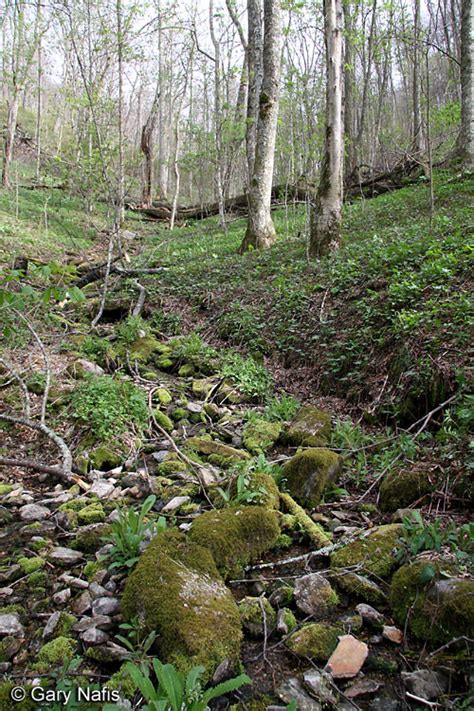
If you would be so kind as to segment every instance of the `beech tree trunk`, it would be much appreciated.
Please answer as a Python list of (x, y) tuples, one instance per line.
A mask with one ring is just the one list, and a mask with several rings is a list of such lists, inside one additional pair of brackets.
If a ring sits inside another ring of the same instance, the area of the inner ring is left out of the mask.
[(142, 203), (143, 207), (151, 207), (152, 203), (153, 175), (153, 138), (156, 124), (160, 95), (159, 86), (158, 84), (150, 112), (146, 121), (142, 129), (140, 146), (144, 157), (142, 196)]
[(245, 237), (239, 249), (240, 254), (251, 248), (261, 249), (271, 247), (276, 236), (271, 214), (271, 197), (279, 99), (279, 94), (281, 59), (281, 25), (279, 0), (264, 0), (263, 79), (259, 99), (255, 155), (248, 193), (249, 207), (248, 225)]
[(343, 45), (342, 20), (342, 0), (324, 0), (324, 14), (326, 57), (326, 125), (324, 153), (319, 184), (315, 202), (311, 215), (309, 257), (318, 258), (329, 252), (330, 248), (338, 244), (340, 235), (341, 215), (343, 196), (343, 156), (344, 152), (343, 139), (343, 107), (342, 94), (343, 86), (342, 67)]
[(464, 166), (469, 169), (474, 167), (474, 41), (474, 13), (472, 0), (462, 0), (461, 33), (461, 124), (457, 147), (459, 155)]

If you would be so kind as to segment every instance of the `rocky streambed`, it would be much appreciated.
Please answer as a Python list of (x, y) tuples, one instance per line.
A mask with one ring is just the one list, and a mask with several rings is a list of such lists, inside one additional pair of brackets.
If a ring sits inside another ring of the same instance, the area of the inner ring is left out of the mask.
[[(120, 353), (116, 342), (93, 363), (79, 349), (57, 366), (50, 419), (74, 445), (75, 459), (81, 468), (72, 484), (52, 482), (51, 475), (2, 469), (0, 488), (1, 553), (0, 574), (0, 708), (39, 708), (30, 700), (15, 704), (9, 693), (19, 683), (50, 686), (79, 683), (119, 691), (118, 708), (138, 708), (141, 697), (123, 665), (130, 660), (138, 665), (154, 655), (184, 671), (202, 664), (205, 682), (217, 683), (244, 669), (254, 683), (216, 701), (217, 707), (257, 711), (296, 703), (297, 710), (342, 709), (468, 708), (473, 701), (471, 645), (474, 634), (474, 581), (447, 547), (412, 555), (407, 547), (407, 525), (416, 502), (430, 490), (419, 471), (388, 472), (382, 483), (381, 501), (345, 491), (339, 495), (347, 462), (332, 445), (333, 413), (307, 403), (275, 416), (240, 379), (239, 385), (215, 366), (215, 354), (184, 354), (180, 338), (163, 341), (141, 334), (127, 348), (128, 372), (116, 368)], [(105, 371), (115, 372), (112, 397), (130, 396), (133, 403), (146, 401), (150, 419), (146, 430), (135, 424), (137, 406), (128, 412), (129, 426), (113, 437), (98, 436), (84, 402), (97, 409), (112, 379)], [(129, 518), (127, 526), (144, 532), (136, 560), (117, 553), (117, 522), (124, 531), (126, 512), (142, 510), (142, 530)], [(8, 449), (25, 446), (21, 426), (4, 427)]]

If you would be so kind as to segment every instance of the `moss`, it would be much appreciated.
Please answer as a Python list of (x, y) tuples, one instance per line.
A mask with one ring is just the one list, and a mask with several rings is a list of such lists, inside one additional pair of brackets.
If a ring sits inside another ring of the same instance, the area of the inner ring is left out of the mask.
[(120, 692), (122, 698), (132, 700), (138, 688), (128, 672), (125, 665), (122, 665), (118, 671), (112, 675), (105, 685), (106, 688), (110, 690), (116, 690)]
[(145, 633), (157, 632), (157, 651), (164, 660), (175, 664), (184, 671), (197, 664), (202, 664), (210, 675), (225, 658), (237, 663), (240, 654), (241, 628), (238, 610), (231, 593), (225, 586), (209, 551), (176, 530), (169, 529), (156, 536), (141, 557), (134, 572), (128, 577), (122, 600), (122, 610), (125, 618), (130, 620), (137, 616)]
[(243, 443), (246, 449), (252, 453), (257, 455), (265, 452), (271, 448), (276, 442), (281, 432), (281, 424), (278, 422), (269, 422), (262, 418), (256, 418), (245, 425), (243, 432)]
[[(247, 632), (252, 636), (257, 637), (263, 637), (266, 624), (267, 635), (270, 635), (276, 624), (276, 613), (269, 601), (265, 598), (247, 596), (240, 601), (238, 606), (242, 625)], [(263, 611), (265, 615), (265, 625), (264, 626)]]
[(97, 573), (103, 568), (100, 562), (92, 561), (88, 561), (84, 567), (83, 573), (87, 580), (92, 581)]
[(154, 337), (145, 335), (145, 336), (138, 338), (128, 347), (129, 353), (129, 357), (131, 361), (138, 361), (144, 364), (148, 363), (154, 354), (158, 351), (160, 344)]
[(373, 528), (366, 536), (346, 545), (331, 555), (331, 568), (344, 568), (355, 565), (361, 564), (365, 572), (381, 577), (387, 577), (397, 565), (397, 560), (393, 553), (399, 541), (399, 537), (404, 527), (400, 524), (389, 524)]
[(296, 618), (294, 614), (291, 609), (287, 608), (282, 608), (282, 620), (288, 629), (288, 633), (292, 632), (296, 627), (298, 623)]
[(29, 587), (37, 591), (39, 587), (43, 588), (47, 581), (47, 575), (41, 571), (37, 571), (30, 574), (28, 578), (27, 583)]
[(16, 637), (10, 636), (5, 636), (0, 642), (0, 663), (9, 662), (19, 650), (23, 641)]
[(111, 525), (104, 523), (90, 526), (83, 528), (78, 531), (73, 543), (73, 547), (78, 550), (85, 552), (93, 552), (102, 546), (104, 538), (109, 535), (111, 531)]
[(302, 531), (305, 535), (318, 549), (330, 544), (331, 540), (331, 536), (319, 524), (314, 522), (306, 513), (303, 508), (296, 503), (289, 494), (281, 493), (280, 498), (285, 507), (290, 511), (292, 517), (290, 522), (288, 518), (285, 519), (286, 525), (290, 525), (293, 529)]
[[(246, 490), (251, 493), (255, 492), (259, 494), (259, 497), (255, 499), (256, 503), (267, 508), (279, 510), (280, 494), (277, 484), (274, 479), (270, 475), (263, 472), (255, 471), (251, 471), (246, 474)], [(237, 494), (237, 478), (234, 478), (231, 484), (230, 491), (231, 498)]]
[(174, 426), (173, 422), (170, 417), (160, 410), (153, 410), (153, 416), (157, 423), (168, 433), (172, 432)]
[(186, 445), (198, 453), (209, 456), (210, 455), (218, 455), (235, 462), (247, 460), (251, 457), (247, 452), (235, 448), (218, 441), (213, 441), (209, 436), (199, 436), (188, 438)]
[(260, 555), (274, 546), (280, 532), (276, 513), (260, 506), (248, 506), (237, 508), (231, 508), (220, 511), (212, 511), (204, 513), (195, 520), (190, 531), (190, 536), (193, 541), (209, 549), (213, 556), (219, 570), (225, 578), (238, 576), (246, 565), (257, 559)]
[(121, 445), (115, 442), (108, 445), (101, 445), (94, 448), (89, 454), (89, 461), (92, 468), (102, 471), (108, 471), (122, 464), (124, 457)]
[(0, 484), (0, 496), (3, 496), (9, 493), (14, 490), (14, 489), (13, 485), (7, 484)]
[(104, 521), (106, 517), (106, 514), (101, 503), (97, 502), (93, 502), (81, 509), (78, 513), (78, 518), (80, 522), (87, 525), (88, 524), (100, 523)]
[(275, 544), (274, 548), (279, 549), (285, 549), (289, 548), (293, 544), (293, 540), (292, 537), (287, 534), (283, 533), (281, 533), (278, 538)]
[(185, 463), (174, 455), (169, 455), (163, 462), (158, 465), (157, 470), (158, 474), (162, 477), (167, 477), (172, 476), (177, 473), (185, 472), (187, 468)]
[(294, 455), (283, 467), (283, 474), (289, 493), (301, 504), (308, 507), (315, 507), (320, 503), (323, 492), (327, 485), (335, 481), (342, 468), (342, 458), (330, 450), (322, 448), (309, 448)]
[(282, 441), (288, 445), (297, 446), (318, 447), (327, 444), (331, 435), (331, 418), (330, 414), (311, 406), (306, 406), (300, 409), (300, 410), (295, 418), (281, 436)]
[(42, 646), (38, 653), (38, 661), (48, 665), (65, 664), (73, 658), (76, 648), (76, 643), (74, 639), (64, 636), (59, 636)]
[(29, 546), (32, 550), (36, 551), (40, 551), (47, 547), (49, 547), (48, 546), (50, 542), (46, 539), (40, 538), (40, 539), (32, 541), (30, 541)]
[(27, 693), (24, 701), (18, 702), (13, 701), (11, 697), (11, 692), (13, 688), (18, 686), (18, 681), (0, 681), (0, 708), (4, 711), (35, 711), (38, 703), (29, 698), (29, 689), (32, 687), (24, 687)]
[(379, 605), (386, 602), (386, 596), (379, 586), (368, 578), (353, 572), (349, 572), (335, 577), (334, 581), (341, 590), (356, 598), (375, 605)]
[(391, 659), (387, 659), (379, 655), (369, 654), (364, 665), (366, 670), (381, 674), (385, 676), (395, 676), (398, 672), (398, 666), (396, 662)]
[(169, 405), (172, 401), (172, 396), (167, 389), (163, 387), (159, 387), (154, 391), (154, 395), (162, 405)]
[(394, 618), (401, 625), (408, 619), (408, 629), (415, 637), (433, 644), (443, 644), (453, 638), (464, 635), (470, 637), (474, 636), (474, 581), (469, 579), (447, 578), (442, 576), (454, 571), (452, 564), (434, 559), (421, 559), (403, 566), (394, 574), (391, 585), (389, 598)]
[(395, 471), (389, 473), (383, 480), (380, 489), (380, 507), (383, 512), (393, 512), (400, 508), (408, 506), (432, 491), (433, 487), (429, 479), (429, 473), (425, 471)]
[(84, 508), (84, 507), (88, 505), (89, 501), (88, 499), (81, 497), (79, 498), (75, 498), (68, 501), (64, 503), (59, 506), (59, 511), (72, 511), (77, 512)]
[(72, 629), (73, 625), (77, 622), (77, 618), (75, 616), (68, 613), (63, 610), (60, 614), (59, 620), (54, 632), (54, 638), (63, 637), (67, 638)]
[(34, 557), (30, 558), (24, 557), (20, 557), (17, 561), (21, 568), (24, 574), (28, 574), (32, 573), (41, 569), (45, 566), (46, 562), (44, 558), (40, 557)]
[(171, 413), (171, 416), (174, 421), (179, 421), (187, 418), (188, 412), (184, 408), (178, 407)]
[(192, 393), (201, 399), (205, 399), (211, 391), (215, 384), (212, 380), (208, 379), (199, 379), (193, 380), (192, 387)]
[(181, 377), (189, 377), (193, 375), (195, 371), (195, 367), (191, 364), (190, 363), (186, 363), (181, 366), (178, 371), (178, 375)]
[(325, 623), (310, 623), (303, 626), (293, 634), (286, 640), (286, 644), (289, 649), (298, 656), (303, 657), (308, 657), (320, 662), (325, 662), (331, 655), (338, 643), (338, 637), (344, 632), (341, 628)]
[(175, 361), (168, 355), (166, 354), (162, 354), (164, 355), (160, 355), (160, 357), (156, 359), (156, 363), (157, 367), (161, 369), (166, 371), (172, 369), (174, 365)]

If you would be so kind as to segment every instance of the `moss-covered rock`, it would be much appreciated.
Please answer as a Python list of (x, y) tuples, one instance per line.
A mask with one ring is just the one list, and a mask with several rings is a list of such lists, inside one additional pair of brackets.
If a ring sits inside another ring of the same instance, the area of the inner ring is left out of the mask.
[(190, 532), (190, 536), (192, 540), (210, 550), (219, 570), (225, 578), (238, 576), (246, 565), (255, 560), (264, 552), (272, 548), (276, 541), (280, 532), (277, 515), (275, 512), (260, 506), (246, 506), (235, 508), (230, 508), (220, 511), (212, 511), (204, 513), (194, 521)]
[(428, 560), (422, 558), (400, 568), (393, 576), (390, 591), (390, 602), (395, 620), (401, 625), (407, 621), (409, 631), (416, 637), (434, 644), (442, 644), (452, 639), (464, 635), (471, 638), (474, 634), (474, 580), (442, 576), (454, 571), (453, 565), (436, 559)]
[(205, 378), (207, 379), (199, 379), (193, 380), (192, 387), (192, 393), (201, 399), (204, 399), (208, 396), (215, 384), (215, 382), (211, 379)]
[(302, 504), (309, 507), (316, 507), (320, 502), (324, 489), (329, 483), (334, 482), (342, 467), (342, 458), (330, 450), (323, 448), (309, 448), (294, 455), (283, 467), (283, 476), (286, 481), (288, 490), (293, 497)]
[(108, 471), (122, 464), (125, 457), (122, 445), (117, 442), (113, 442), (106, 445), (104, 444), (97, 446), (90, 451), (88, 457), (90, 465), (94, 469), (102, 471)]
[[(257, 494), (253, 503), (272, 509), (278, 510), (280, 494), (278, 487), (272, 476), (263, 472), (255, 471), (250, 471), (245, 476), (245, 487), (246, 491), (252, 494)], [(232, 498), (238, 495), (237, 476), (231, 481), (230, 492), (230, 497)]]
[(76, 648), (76, 641), (71, 638), (63, 636), (59, 636), (42, 646), (38, 653), (38, 661), (43, 664), (48, 665), (53, 665), (66, 663), (73, 658)]
[(243, 628), (253, 637), (263, 637), (266, 628), (267, 636), (271, 634), (275, 627), (276, 621), (276, 613), (267, 598), (247, 596), (240, 601), (238, 607)]
[(81, 523), (87, 525), (91, 524), (100, 523), (104, 521), (106, 517), (106, 514), (101, 503), (97, 501), (89, 504), (83, 508), (78, 512), (78, 518)]
[(331, 418), (330, 414), (312, 406), (306, 406), (301, 408), (294, 419), (282, 433), (281, 438), (283, 442), (289, 445), (296, 446), (318, 447), (327, 444), (331, 435)]
[(257, 455), (265, 452), (271, 448), (277, 441), (281, 432), (281, 423), (277, 422), (269, 422), (262, 418), (256, 418), (245, 425), (243, 432), (243, 443), (246, 449), (252, 453)]
[(364, 572), (380, 577), (387, 577), (397, 565), (397, 560), (394, 553), (404, 527), (399, 524), (388, 524), (371, 529), (369, 533), (337, 550), (331, 557), (331, 567), (336, 568), (343, 568), (360, 564)]
[(154, 392), (154, 397), (163, 405), (168, 406), (172, 401), (172, 396), (170, 392), (164, 387), (158, 387)]
[(46, 563), (45, 559), (39, 556), (33, 557), (20, 557), (17, 561), (21, 568), (22, 572), (26, 575), (40, 570), (44, 567)]
[(344, 592), (356, 598), (375, 605), (379, 605), (386, 602), (386, 596), (378, 584), (366, 577), (354, 572), (350, 571), (349, 572), (335, 576), (334, 579), (335, 584)]
[(214, 440), (208, 435), (190, 437), (185, 444), (196, 452), (207, 456), (214, 455), (236, 462), (247, 460), (251, 457), (247, 452), (227, 445), (222, 442)]
[(188, 539), (185, 535), (172, 528), (157, 535), (142, 555), (134, 571), (127, 580), (122, 600), (122, 611), (127, 621), (137, 617), (145, 633), (157, 632), (157, 649), (162, 659), (175, 664), (183, 671), (195, 665), (202, 664), (210, 675), (225, 658), (236, 664), (240, 653), (241, 629), (238, 609), (232, 595), (223, 583), (209, 550)]
[(129, 351), (129, 358), (132, 362), (135, 361), (144, 364), (148, 363), (157, 352), (159, 352), (160, 342), (151, 335), (146, 335), (138, 338), (125, 349)]
[(0, 682), (0, 708), (4, 711), (37, 711), (37, 703), (30, 698), (30, 691), (31, 687), (25, 687), (26, 695), (25, 701), (14, 701), (11, 696), (11, 693), (14, 688), (18, 686), (18, 679), (11, 681), (8, 680)]
[(10, 493), (12, 490), (13, 492), (14, 487), (13, 485), (7, 484), (2, 483), (1, 485), (0, 483), (0, 496), (3, 496)]
[(304, 625), (290, 636), (286, 641), (286, 645), (292, 652), (301, 657), (308, 657), (320, 662), (325, 662), (331, 655), (338, 643), (338, 637), (343, 634), (343, 629), (326, 623), (311, 623)]
[(156, 421), (166, 432), (171, 433), (173, 429), (174, 425), (172, 419), (165, 413), (160, 410), (154, 410), (153, 415)]
[(85, 552), (91, 552), (95, 551), (103, 545), (103, 539), (110, 534), (111, 530), (110, 524), (104, 523), (100, 523), (82, 527), (78, 531), (73, 543), (73, 547), (78, 550)]
[(393, 512), (400, 508), (408, 506), (432, 491), (433, 487), (430, 481), (428, 472), (423, 470), (421, 471), (416, 470), (412, 471), (392, 471), (384, 478), (380, 487), (380, 506), (382, 511), (389, 512)]

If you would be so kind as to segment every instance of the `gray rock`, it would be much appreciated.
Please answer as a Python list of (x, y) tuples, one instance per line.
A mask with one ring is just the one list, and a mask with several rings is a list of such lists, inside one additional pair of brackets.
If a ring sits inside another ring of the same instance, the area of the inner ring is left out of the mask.
[(384, 624), (384, 617), (381, 613), (371, 606), (365, 603), (361, 603), (356, 606), (356, 610), (362, 618), (363, 622), (369, 626), (378, 629), (382, 628)]
[(8, 597), (12, 595), (14, 591), (13, 588), (9, 587), (2, 587), (4, 588), (0, 588), (0, 597)]
[(64, 572), (58, 579), (59, 581), (80, 589), (88, 589), (89, 585), (88, 581), (83, 579), (72, 576)]
[(190, 502), (191, 500), (189, 496), (176, 496), (171, 499), (162, 509), (163, 513), (168, 513), (176, 510), (185, 504)]
[(99, 480), (94, 482), (89, 490), (89, 494), (97, 496), (100, 499), (104, 499), (108, 498), (112, 495), (115, 490), (115, 488), (113, 484), (107, 481)]
[(46, 640), (50, 639), (53, 635), (56, 629), (60, 619), (61, 614), (59, 611), (55, 611), (55, 612), (51, 614), (43, 630), (42, 637)]
[(294, 597), (296, 604), (300, 611), (307, 615), (319, 616), (336, 604), (336, 596), (330, 584), (324, 577), (317, 573), (313, 573), (297, 579), (294, 590)]
[(95, 582), (91, 582), (89, 586), (89, 591), (93, 599), (110, 596), (110, 593), (102, 586)]
[(119, 645), (118, 645), (110, 641), (105, 645), (98, 645), (96, 649), (100, 653), (100, 657), (102, 661), (111, 663), (117, 661), (121, 661), (125, 659), (130, 655), (129, 651)]
[(311, 669), (303, 674), (303, 684), (311, 695), (324, 705), (337, 706), (339, 696), (333, 687), (331, 676), (326, 672), (315, 669)]
[(98, 365), (86, 359), (78, 359), (68, 366), (67, 370), (70, 375), (75, 378), (81, 378), (85, 376), (85, 374), (102, 375), (104, 374), (104, 370)]
[(12, 665), (10, 662), (4, 662), (0, 663), (0, 674), (4, 674), (8, 672), (11, 669)]
[(48, 558), (53, 562), (61, 566), (71, 567), (77, 564), (83, 560), (83, 554), (79, 551), (68, 548), (62, 547), (56, 547), (48, 554)]
[(0, 572), (0, 583), (3, 583), (12, 581), (16, 578), (20, 576), (21, 572), (21, 568), (18, 564), (10, 565), (10, 566), (4, 570)]
[(21, 507), (19, 511), (20, 518), (24, 521), (31, 522), (38, 521), (42, 521), (51, 516), (50, 510), (44, 506), (36, 504), (28, 504)]
[(437, 698), (442, 694), (448, 690), (448, 679), (444, 674), (430, 669), (422, 669), (412, 672), (402, 672), (401, 676), (407, 691), (419, 697), (429, 701)]
[(196, 402), (189, 402), (186, 407), (186, 408), (190, 413), (194, 414), (198, 414), (202, 412), (203, 408), (201, 404)]
[(104, 615), (106, 616), (113, 615), (119, 612), (120, 606), (119, 600), (115, 598), (111, 597), (102, 597), (95, 599), (92, 603), (92, 612), (93, 616)]
[(0, 636), (24, 637), (24, 629), (16, 613), (9, 613), (7, 614), (0, 614)]
[(11, 660), (18, 653), (22, 646), (24, 642), (24, 640), (20, 638), (16, 638), (12, 636), (8, 636), (2, 639), (2, 656), (3, 660), (7, 662)]
[(65, 589), (58, 592), (53, 595), (53, 602), (57, 605), (63, 605), (67, 603), (71, 597), (71, 591), (70, 587)]
[(322, 705), (306, 693), (302, 683), (298, 678), (290, 678), (285, 681), (278, 687), (277, 692), (278, 696), (286, 703), (288, 704), (295, 700), (298, 711), (322, 711)]
[(83, 642), (89, 645), (96, 645), (103, 644), (108, 641), (109, 635), (104, 631), (95, 627), (91, 627), (80, 634), (80, 637)]
[(111, 618), (108, 616), (103, 615), (99, 615), (95, 617), (84, 617), (78, 622), (73, 625), (73, 630), (77, 632), (83, 632), (89, 629), (93, 628), (106, 629), (110, 629), (113, 625)]
[(166, 450), (159, 450), (161, 451), (157, 451), (153, 452), (151, 456), (152, 456), (154, 460), (158, 463), (162, 463), (168, 456), (170, 451)]
[(84, 614), (91, 609), (92, 599), (90, 593), (86, 590), (73, 602), (72, 607), (73, 612), (79, 615), (83, 615)]
[(287, 635), (289, 631), (288, 625), (286, 621), (286, 610), (283, 608), (277, 611), (276, 631), (282, 636)]
[(406, 707), (401, 704), (395, 697), (384, 695), (385, 696), (376, 697), (372, 702), (370, 707), (370, 711), (399, 711)]

